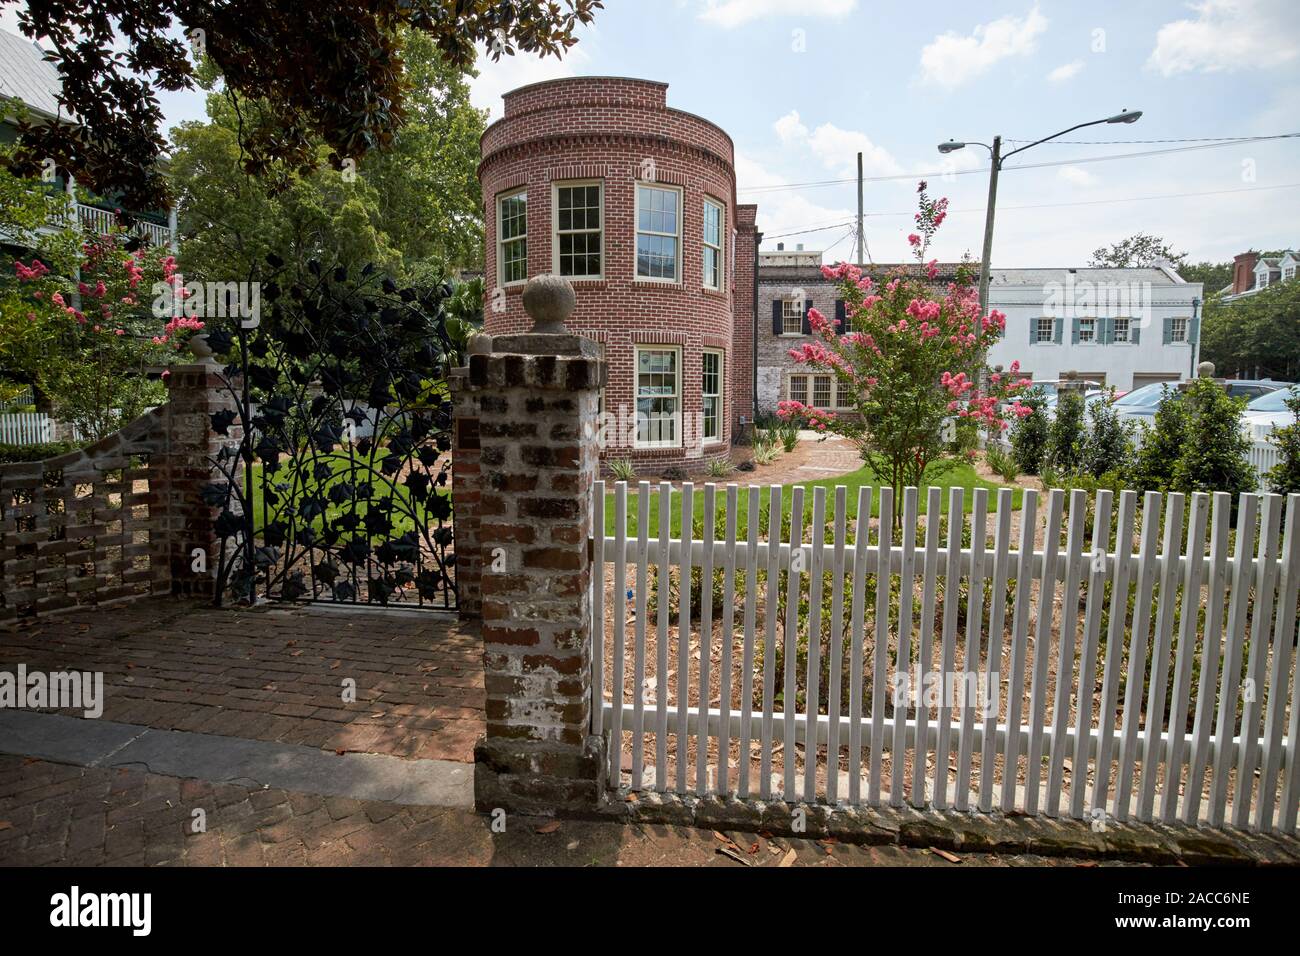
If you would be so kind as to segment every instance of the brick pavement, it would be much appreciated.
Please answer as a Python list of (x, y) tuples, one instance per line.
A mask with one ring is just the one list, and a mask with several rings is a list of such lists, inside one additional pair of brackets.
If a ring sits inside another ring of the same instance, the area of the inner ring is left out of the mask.
[[(58, 616), (18, 629), (0, 629), (0, 670), (13, 670), (19, 662), (34, 670), (103, 670), (106, 700), (103, 718), (130, 724), (297, 744), (326, 749), (471, 762), (474, 741), (484, 732), (481, 650), (476, 630), (442, 616), (408, 612), (376, 613), (275, 607), (251, 610), (221, 610), (193, 601), (158, 598)], [(356, 702), (344, 704), (341, 687), (345, 677), (356, 681)]]
[[(488, 818), (466, 810), (356, 800), (167, 777), (126, 769), (80, 768), (16, 756), (0, 755), (0, 865), (97, 865), (272, 866), (300, 865), (641, 866), (744, 866), (718, 849), (725, 844), (707, 829), (572, 821), (557, 823), (524, 817), (507, 818), (505, 833), (492, 833)], [(793, 848), (793, 866), (1077, 866), (1081, 861), (1023, 855), (951, 854), (959, 863), (927, 850), (894, 846), (861, 847), (816, 840), (790, 840), (728, 830), (726, 835), (752, 866), (778, 867)], [(205, 811), (206, 832), (192, 832), (195, 808)]]

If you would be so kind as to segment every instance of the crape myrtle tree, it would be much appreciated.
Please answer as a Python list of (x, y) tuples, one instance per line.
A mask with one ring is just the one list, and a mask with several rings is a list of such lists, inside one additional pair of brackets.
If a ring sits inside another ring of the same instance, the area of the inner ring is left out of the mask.
[[(823, 432), (840, 434), (855, 444), (863, 459), (881, 480), (890, 482), (897, 497), (906, 486), (919, 486), (930, 469), (953, 460), (943, 432), (949, 419), (1001, 432), (1008, 427), (1007, 415), (1024, 416), (1031, 410), (1016, 398), (1030, 384), (1014, 362), (1008, 373), (994, 372), (985, 367), (986, 350), (1003, 334), (1006, 316), (995, 310), (981, 315), (977, 289), (968, 277), (952, 283), (937, 297), (925, 283), (900, 271), (878, 286), (855, 265), (823, 267), (823, 275), (837, 281), (845, 306), (847, 329), (812, 308), (808, 317), (814, 340), (790, 352), (796, 362), (835, 375), (841, 395), (850, 395), (851, 413), (838, 415), (791, 401), (779, 403), (778, 414)], [(946, 216), (947, 199), (931, 200), (920, 182), (916, 232), (908, 239), (929, 280), (938, 274), (936, 261), (924, 262), (931, 240)]]
[(50, 158), (97, 194), (118, 196), (123, 205), (142, 210), (166, 204), (169, 192), (159, 161), (165, 149), (159, 92), (194, 88), (197, 55), (208, 58), (219, 72), (231, 103), (260, 98), (270, 106), (240, 128), (243, 167), (250, 175), (269, 178), (312, 171), (322, 162), (320, 142), (327, 146), (325, 160), (337, 170), (375, 150), (388, 148), (407, 115), (407, 86), (401, 28), (408, 27), (431, 38), (448, 62), (463, 69), (473, 63), (476, 43), (484, 43), (493, 61), (516, 52), (560, 56), (576, 42), (575, 28), (592, 21), (602, 0), (367, 0), (316, 0), (310, 3), (286, 0), (0, 0), (0, 10), (17, 6), (20, 31), (44, 44), (61, 79), (60, 106), (78, 122), (23, 126), (21, 163), (29, 175)]

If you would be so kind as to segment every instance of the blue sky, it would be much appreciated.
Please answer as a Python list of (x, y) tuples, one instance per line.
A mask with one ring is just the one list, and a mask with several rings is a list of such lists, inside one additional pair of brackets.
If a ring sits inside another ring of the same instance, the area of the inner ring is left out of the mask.
[[(1125, 109), (1145, 111), (1140, 123), (1089, 128), (1064, 139), (1118, 141), (1253, 136), (1300, 132), (1300, 13), (1293, 0), (1143, 1), (988, 0), (921, 4), (864, 0), (610, 0), (564, 61), (517, 56), (494, 63), (483, 58), (473, 88), (475, 102), (500, 116), (502, 92), (535, 80), (572, 75), (631, 75), (669, 82), (669, 105), (700, 114), (728, 130), (736, 144), (740, 200), (757, 202), (768, 249), (778, 241), (829, 250), (829, 260), (849, 255), (848, 225), (857, 206), (853, 183), (813, 188), (772, 188), (853, 176), (857, 151), (864, 151), (867, 176), (903, 176), (866, 186), (866, 238), (874, 261), (905, 260), (917, 173), (930, 173), (931, 194), (949, 196), (952, 211), (931, 252), (945, 259), (980, 251), (987, 184), (987, 152), (974, 146), (942, 158), (934, 146), (947, 138), (989, 142), (994, 134), (1026, 141)], [(1199, 145), (1194, 143), (1080, 145), (1047, 143), (1009, 161), (1000, 182), (993, 263), (1001, 267), (1084, 265), (1093, 249), (1141, 230), (1163, 236), (1195, 260), (1227, 260), (1239, 251), (1300, 245), (1300, 137), (1097, 162), (1099, 156)], [(202, 117), (202, 97), (194, 93), (165, 96), (167, 121)], [(1044, 168), (1011, 170), (1017, 162), (1055, 164)]]

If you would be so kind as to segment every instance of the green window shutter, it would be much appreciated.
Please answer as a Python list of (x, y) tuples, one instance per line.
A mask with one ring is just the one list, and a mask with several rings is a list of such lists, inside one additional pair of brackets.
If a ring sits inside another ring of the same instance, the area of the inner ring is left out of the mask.
[(1036, 344), (1038, 340), (1038, 320), (1032, 317), (1029, 321), (1029, 344)]
[(1054, 327), (1053, 342), (1056, 344), (1061, 344), (1063, 337), (1063, 328), (1064, 322), (1063, 318), (1056, 318), (1054, 322)]
[(1113, 344), (1114, 328), (1115, 319), (1111, 317), (1099, 319), (1099, 340), (1100, 344)]
[(1140, 320), (1136, 317), (1131, 317), (1129, 323), (1129, 342), (1135, 346), (1140, 343)]
[(1200, 317), (1195, 317), (1189, 320), (1187, 340), (1189, 344), (1194, 344), (1198, 341), (1200, 321)]
[(1071, 337), (1071, 344), (1076, 344), (1079, 342), (1080, 320), (1077, 316), (1072, 320)]
[(1172, 336), (1172, 318), (1167, 317), (1163, 319), (1163, 333), (1162, 344), (1166, 345), (1170, 344)]

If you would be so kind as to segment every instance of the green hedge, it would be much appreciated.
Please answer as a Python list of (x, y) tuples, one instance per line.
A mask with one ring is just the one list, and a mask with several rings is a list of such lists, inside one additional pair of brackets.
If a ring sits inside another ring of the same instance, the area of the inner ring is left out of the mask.
[(33, 462), (59, 456), (74, 450), (79, 446), (70, 442), (52, 442), (24, 445), (20, 445), (0, 443), (0, 464), (19, 462)]

